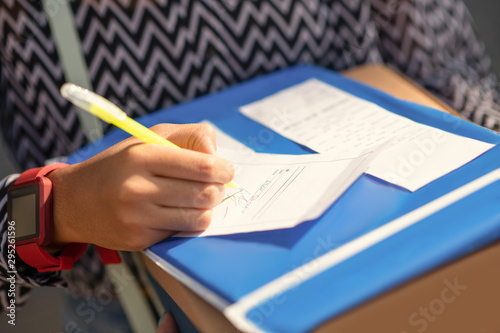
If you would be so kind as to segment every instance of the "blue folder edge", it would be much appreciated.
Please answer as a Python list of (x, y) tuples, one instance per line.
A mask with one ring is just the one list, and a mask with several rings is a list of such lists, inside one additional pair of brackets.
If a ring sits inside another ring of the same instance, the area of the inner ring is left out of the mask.
[[(500, 148), (496, 146), (473, 161), (413, 193), (364, 174), (320, 219), (306, 222), (294, 228), (262, 232), (199, 238), (171, 238), (155, 245), (146, 251), (147, 255), (201, 296), (222, 310), (234, 305), (259, 288), (374, 230), (500, 167)], [(356, 255), (311, 278), (301, 280), (300, 284), (252, 307), (240, 318), (230, 318), (238, 325), (250, 324), (258, 330), (278, 332), (303, 332), (403, 283), (485, 246), (500, 238), (500, 214), (498, 192), (500, 183), (494, 182), (484, 188), (435, 214), (430, 216)], [(445, 113), (412, 103), (399, 100), (379, 91), (349, 79), (329, 70), (309, 65), (301, 65), (259, 77), (210, 95), (138, 118), (141, 123), (150, 126), (161, 122), (180, 123), (197, 122), (207, 119), (224, 131), (256, 151), (295, 154), (311, 153), (307, 149), (277, 134), (240, 114), (239, 107), (311, 78), (316, 78), (359, 97), (373, 102), (388, 110), (416, 121), (457, 134), (495, 144), (500, 143), (500, 138), (496, 133)], [(91, 157), (127, 137), (123, 131), (117, 129), (111, 131), (100, 141), (87, 145), (69, 157), (69, 163), (76, 163)]]

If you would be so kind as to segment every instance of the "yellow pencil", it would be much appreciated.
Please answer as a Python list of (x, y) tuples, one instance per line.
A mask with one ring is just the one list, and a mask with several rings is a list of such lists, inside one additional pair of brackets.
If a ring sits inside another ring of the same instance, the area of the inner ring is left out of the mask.
[[(169, 141), (141, 124), (126, 115), (126, 113), (111, 102), (103, 97), (92, 92), (87, 89), (83, 88), (71, 83), (65, 83), (60, 90), (63, 97), (82, 109), (91, 113), (104, 121), (112, 124), (147, 143), (154, 143), (175, 148), (181, 149), (180, 147)], [(224, 186), (232, 188), (238, 188), (232, 181)]]

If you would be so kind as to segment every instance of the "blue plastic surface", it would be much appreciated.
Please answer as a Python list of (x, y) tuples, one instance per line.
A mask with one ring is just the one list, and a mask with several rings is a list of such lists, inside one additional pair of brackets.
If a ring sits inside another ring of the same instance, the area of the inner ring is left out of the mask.
[[(171, 238), (150, 248), (153, 252), (230, 303), (236, 302), (247, 294), (305, 263), (443, 195), (495, 169), (500, 167), (500, 147), (495, 147), (475, 160), (413, 193), (404, 190), (370, 176), (363, 176), (318, 220), (306, 222), (292, 229), (190, 239)], [(497, 182), (311, 279), (281, 295), (287, 301), (261, 304), (246, 316), (264, 330), (276, 332), (300, 332), (309, 330), (322, 322), (406, 281), (488, 244), (500, 238), (500, 184)], [(310, 78), (316, 78), (413, 120), (461, 135), (496, 144), (500, 142), (500, 137), (495, 133), (460, 119), (429, 108), (402, 101), (322, 68), (310, 66), (298, 66), (258, 78), (232, 87), (221, 92), (150, 114), (138, 120), (148, 126), (162, 122), (185, 123), (208, 119), (230, 135), (257, 151), (296, 154), (309, 153), (306, 149), (241, 115), (238, 111), (239, 107)], [(101, 141), (84, 148), (70, 157), (70, 163), (76, 163), (93, 155), (129, 136), (120, 130), (113, 130)]]

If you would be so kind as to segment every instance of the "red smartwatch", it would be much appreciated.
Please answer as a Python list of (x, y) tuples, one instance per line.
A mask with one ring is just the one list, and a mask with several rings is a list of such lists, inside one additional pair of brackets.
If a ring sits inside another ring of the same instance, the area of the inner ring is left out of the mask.
[(66, 246), (58, 256), (53, 256), (45, 250), (44, 246), (50, 245), (53, 239), (53, 225), (52, 182), (46, 176), (52, 171), (69, 165), (64, 163), (55, 163), (44, 167), (26, 170), (8, 190), (8, 220), (15, 229), (16, 252), (25, 263), (36, 268), (41, 272), (71, 269), (74, 262), (80, 258), (88, 244), (73, 243)]

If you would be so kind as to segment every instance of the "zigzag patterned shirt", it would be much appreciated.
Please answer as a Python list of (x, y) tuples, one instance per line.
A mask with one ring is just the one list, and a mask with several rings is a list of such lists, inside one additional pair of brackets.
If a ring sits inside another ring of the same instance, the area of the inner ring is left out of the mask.
[[(268, 0), (74, 0), (71, 5), (93, 89), (119, 105), (134, 117), (215, 91), (268, 72), (299, 63), (310, 63), (338, 70), (369, 62), (382, 62), (394, 67), (409, 76), (476, 123), (495, 129), (499, 128), (500, 120), (494, 76), (491, 72), (490, 61), (474, 31), (470, 16), (464, 4), (458, 0)], [(0, 128), (20, 167), (26, 169), (42, 165), (46, 159), (71, 153), (86, 143), (74, 108), (59, 95), (59, 88), (65, 80), (46, 15), (39, 1), (17, 0), (1, 0), (0, 5)], [(76, 294), (91, 295), (107, 284), (103, 268), (93, 251), (89, 251), (70, 272), (38, 273), (28, 267), (19, 267), (16, 277), (23, 295), (31, 286), (44, 285), (68, 286)], [(0, 182), (0, 305), (6, 307), (6, 259), (7, 253), (6, 230), (6, 189), (17, 177), (11, 176)], [(57, 10), (58, 1), (53, 0), (51, 9)], [(25, 298), (18, 295), (17, 302)]]

